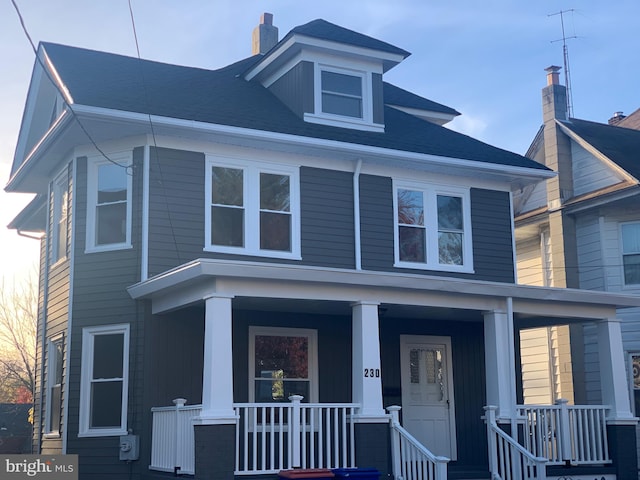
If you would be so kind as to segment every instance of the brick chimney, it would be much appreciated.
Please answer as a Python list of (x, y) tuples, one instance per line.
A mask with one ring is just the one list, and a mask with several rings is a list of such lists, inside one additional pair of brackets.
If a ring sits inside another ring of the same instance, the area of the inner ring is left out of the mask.
[(260, 20), (260, 24), (254, 28), (252, 35), (252, 55), (260, 54), (264, 54), (277, 44), (278, 40), (278, 28), (273, 25), (273, 14), (269, 13), (262, 13)]
[(608, 124), (614, 126), (616, 125), (624, 119), (626, 118), (626, 114), (625, 116), (622, 111), (618, 111), (614, 113), (614, 115), (608, 120)]

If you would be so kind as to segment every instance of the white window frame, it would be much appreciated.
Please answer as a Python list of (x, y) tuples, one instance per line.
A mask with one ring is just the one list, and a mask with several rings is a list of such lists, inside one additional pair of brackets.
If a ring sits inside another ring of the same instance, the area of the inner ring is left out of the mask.
[(318, 363), (317, 330), (313, 329), (292, 328), (284, 327), (250, 326), (249, 329), (249, 403), (255, 402), (255, 387), (254, 382), (255, 378), (255, 336), (282, 336), (305, 337), (308, 339), (308, 359), (309, 363), (308, 368), (309, 392), (310, 398), (304, 400), (305, 402), (314, 403), (318, 403)]
[[(83, 328), (82, 345), (82, 357), (80, 398), (79, 437), (93, 437), (116, 436), (127, 434), (127, 416), (128, 394), (130, 327), (129, 323), (113, 325)], [(122, 383), (121, 421), (119, 426), (112, 428), (90, 428), (91, 403), (91, 391), (93, 368), (94, 340), (97, 335), (123, 334), (123, 370), (121, 379)]]
[[(247, 160), (239, 160), (207, 155), (205, 166), (205, 251), (297, 260), (301, 260), (300, 221), (300, 192), (299, 167), (263, 163)], [(243, 169), (243, 196), (244, 218), (243, 231), (245, 244), (241, 247), (214, 245), (211, 241), (212, 171), (213, 167)], [(260, 248), (260, 173), (290, 176), (290, 184), (291, 251), (266, 250)]]
[[(304, 113), (304, 119), (310, 122), (342, 127), (352, 128), (375, 131), (384, 131), (384, 126), (373, 122), (373, 102), (372, 71), (359, 70), (335, 66), (322, 63), (314, 63), (314, 113)], [(362, 118), (323, 112), (322, 108), (322, 73), (323, 71), (361, 78), (362, 88)]]
[[(52, 359), (55, 359), (56, 344), (62, 344), (63, 357), (59, 360), (62, 362), (62, 367), (64, 368), (64, 350), (65, 352), (64, 336), (62, 334), (49, 338), (47, 341), (47, 367), (46, 390), (46, 402), (45, 413), (44, 436), (46, 438), (60, 438), (60, 430), (54, 430), (50, 429), (52, 417), (51, 390), (58, 384), (54, 383), (54, 376), (57, 369), (57, 364), (52, 364)], [(61, 400), (63, 392), (62, 387), (64, 383), (64, 369), (60, 386), (61, 392)], [(62, 401), (60, 407), (62, 410)], [(57, 415), (61, 415), (59, 411)]]
[[(53, 204), (52, 208), (51, 231), (51, 240), (50, 264), (53, 265), (67, 258), (67, 246), (69, 239), (68, 219), (69, 209), (69, 185), (68, 168), (66, 165), (63, 170), (57, 175), (52, 183), (52, 197)], [(63, 221), (65, 232), (65, 243), (62, 255), (60, 251), (60, 243), (61, 239), (60, 232)]]
[(621, 282), (624, 287), (629, 289), (633, 289), (640, 288), (640, 283), (627, 283), (626, 279), (624, 261), (624, 257), (627, 255), (635, 255), (640, 254), (640, 252), (624, 252), (623, 229), (624, 225), (636, 225), (640, 226), (640, 221), (630, 221), (628, 222), (623, 222), (619, 224), (619, 237), (620, 259), (620, 266)]
[[(430, 184), (405, 180), (394, 180), (393, 191), (394, 233), (394, 267), (451, 272), (473, 273), (473, 247), (471, 219), (470, 189), (451, 186)], [(425, 212), (424, 219), (426, 234), (426, 262), (409, 262), (400, 260), (398, 206), (398, 192), (399, 189), (403, 189), (423, 192), (423, 204)], [(462, 197), (463, 229), (463, 243), (462, 247), (463, 255), (463, 265), (439, 264), (437, 200), (438, 195), (445, 196)]]
[[(132, 151), (126, 151), (128, 152), (108, 153), (109, 161), (102, 156), (95, 156), (87, 159), (87, 211), (86, 234), (86, 253), (109, 251), (131, 248), (132, 200)], [(98, 186), (98, 172), (100, 166), (113, 164), (114, 162), (126, 169), (127, 177), (126, 233), (124, 242), (102, 245), (96, 245), (96, 217)]]

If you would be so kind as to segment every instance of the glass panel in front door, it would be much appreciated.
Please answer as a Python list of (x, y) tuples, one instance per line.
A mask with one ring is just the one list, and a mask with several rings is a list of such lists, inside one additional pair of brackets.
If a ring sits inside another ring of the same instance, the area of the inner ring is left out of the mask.
[(409, 349), (409, 375), (410, 381), (409, 385), (411, 402), (415, 404), (439, 404), (447, 402), (447, 391), (445, 381), (444, 346), (434, 346), (417, 347)]

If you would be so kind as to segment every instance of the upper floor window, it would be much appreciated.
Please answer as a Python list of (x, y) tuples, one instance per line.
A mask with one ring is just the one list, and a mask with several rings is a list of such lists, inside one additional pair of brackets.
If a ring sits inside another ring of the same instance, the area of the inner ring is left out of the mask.
[(395, 261), (397, 266), (438, 270), (471, 272), (473, 267), (470, 214), (470, 203), (468, 190), (410, 183), (396, 183), (395, 194), (395, 213), (396, 235)]
[(298, 169), (292, 167), (263, 165), (252, 162), (220, 161), (210, 158), (207, 164), (207, 189), (206, 196), (209, 200), (206, 209), (206, 248), (214, 251), (286, 258), (300, 258), (299, 224), (299, 181)]
[(359, 118), (363, 118), (363, 99), (362, 76), (351, 75), (325, 70), (321, 72), (321, 96), (322, 112), (326, 113)]
[(132, 181), (130, 171), (131, 153), (110, 156), (111, 161), (101, 158), (96, 158), (89, 162), (88, 169), (87, 250), (92, 251), (110, 250), (129, 247), (131, 243), (131, 199)]
[(640, 223), (628, 223), (621, 225), (622, 241), (622, 259), (624, 274), (624, 281), (625, 285), (640, 285)]
[(129, 353), (129, 325), (111, 325), (98, 327), (83, 328), (82, 347), (80, 421), (79, 436), (109, 436), (127, 434), (128, 371)]
[(67, 257), (68, 232), (69, 187), (68, 174), (66, 166), (63, 171), (54, 181), (52, 185), (52, 201), (53, 203), (51, 229), (51, 264), (56, 262)]

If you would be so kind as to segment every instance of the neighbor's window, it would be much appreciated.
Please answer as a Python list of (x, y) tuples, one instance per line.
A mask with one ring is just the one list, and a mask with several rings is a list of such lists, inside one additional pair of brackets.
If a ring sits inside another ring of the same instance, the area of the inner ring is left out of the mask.
[(395, 190), (396, 246), (396, 265), (412, 268), (422, 268), (452, 270), (470, 270), (472, 266), (471, 251), (471, 238), (469, 195), (467, 190), (459, 189), (441, 189), (426, 185), (398, 183)]
[(357, 118), (363, 118), (363, 92), (362, 77), (358, 75), (350, 75), (333, 71), (321, 70), (321, 98), (322, 112), (332, 114)]
[(213, 160), (208, 162), (207, 177), (207, 196), (210, 200), (207, 209), (207, 248), (214, 251), (290, 258), (299, 256), (299, 229), (298, 172), (297, 168), (263, 166), (252, 162), (234, 163), (220, 163)]
[(111, 162), (99, 157), (89, 163), (88, 180), (88, 188), (87, 249), (92, 250), (107, 250), (130, 247), (131, 243), (131, 169), (126, 167), (132, 164), (130, 154), (124, 155), (110, 155)]
[(316, 375), (315, 371), (317, 363), (317, 334), (315, 330), (259, 327), (250, 327), (250, 391), (250, 401), (261, 402), (288, 402), (291, 395), (302, 395), (305, 402), (315, 401), (317, 394)]
[(47, 361), (47, 375), (46, 412), (45, 416), (46, 420), (45, 434), (55, 435), (59, 435), (61, 425), (62, 407), (63, 358), (64, 348), (63, 337), (48, 340)]
[(65, 167), (63, 171), (54, 181), (52, 185), (52, 200), (53, 204), (51, 230), (52, 234), (51, 249), (51, 262), (52, 264), (66, 257), (67, 255), (68, 231), (69, 186), (68, 169)]
[(128, 365), (129, 353), (129, 325), (114, 325), (111, 326), (83, 328), (81, 392), (80, 419), (80, 436), (105, 436), (127, 434)]
[(625, 285), (636, 285), (640, 284), (640, 223), (621, 224), (622, 240), (622, 255), (624, 274), (624, 279)]

